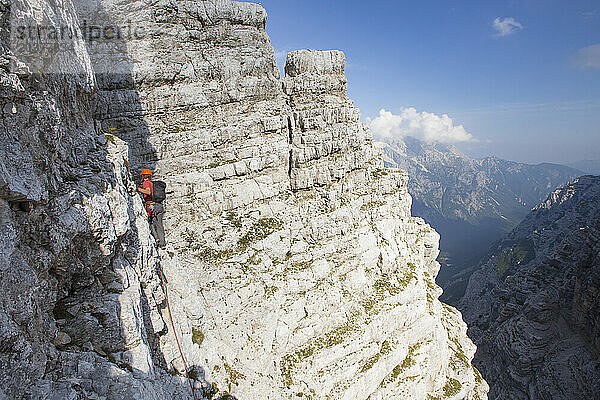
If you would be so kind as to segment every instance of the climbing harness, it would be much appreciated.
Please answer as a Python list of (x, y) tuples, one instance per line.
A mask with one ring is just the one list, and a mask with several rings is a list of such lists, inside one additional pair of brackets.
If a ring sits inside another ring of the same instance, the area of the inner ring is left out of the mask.
[(165, 295), (165, 299), (170, 321), (171, 326), (181, 357), (185, 371), (192, 393), (194, 400), (198, 400), (195, 395), (195, 391), (194, 386), (188, 372), (187, 364), (180, 345), (177, 334), (175, 329), (171, 311), (168, 298), (167, 283), (168, 283), (162, 269), (162, 266), (159, 264), (158, 270), (162, 288)]
[(151, 221), (154, 215), (154, 207), (156, 203), (154, 202), (146, 202), (145, 204), (145, 208), (147, 213), (147, 217), (148, 221)]

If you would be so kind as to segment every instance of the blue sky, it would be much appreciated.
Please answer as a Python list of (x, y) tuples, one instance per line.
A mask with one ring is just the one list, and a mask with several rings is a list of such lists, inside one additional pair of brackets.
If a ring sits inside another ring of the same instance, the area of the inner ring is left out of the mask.
[[(279, 62), (283, 64), (286, 51), (303, 48), (318, 49), (340, 49), (346, 53), (346, 71), (349, 81), (349, 95), (360, 109), (363, 120), (375, 119), (383, 108), (396, 117), (412, 106), (417, 113), (447, 114), (454, 126), (460, 125), (475, 139), (456, 145), (469, 154), (477, 157), (489, 155), (525, 162), (564, 162), (600, 158), (600, 12), (600, 2), (588, 0), (577, 1), (429, 1), (413, 2), (376, 0), (370, 1), (265, 0), (260, 2), (268, 12), (267, 28)], [(431, 115), (421, 121), (426, 124)]]

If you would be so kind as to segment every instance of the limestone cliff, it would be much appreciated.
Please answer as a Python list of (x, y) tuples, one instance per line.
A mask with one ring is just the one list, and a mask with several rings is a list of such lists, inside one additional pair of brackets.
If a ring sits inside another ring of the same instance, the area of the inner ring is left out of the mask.
[(490, 397), (496, 399), (559, 399), (600, 398), (600, 362), (598, 357), (600, 349), (600, 323), (598, 319), (600, 271), (600, 177), (583, 176), (556, 190), (499, 243), (493, 254), (471, 277), (461, 307), (469, 324), (469, 332), (479, 347), (475, 361), (491, 384)]
[[(124, 142), (99, 130), (93, 115), (97, 86), (84, 41), (80, 37), (61, 44), (42, 57), (19, 46), (11, 29), (45, 27), (77, 27), (75, 10), (71, 2), (17, 2), (0, 2), (1, 21), (0, 94), (2, 117), (0, 141), (0, 347), (0, 399), (144, 398), (148, 399), (185, 398), (189, 392), (180, 377), (169, 376), (151, 353), (151, 316), (161, 319), (158, 312), (162, 299), (147, 298), (142, 289), (145, 282), (156, 282), (157, 255), (151, 243), (141, 200), (128, 194), (129, 177), (128, 148)], [(34, 36), (23, 40), (28, 45), (40, 44)], [(29, 56), (41, 62), (36, 66)]]
[[(265, 26), (267, 13), (258, 4), (223, 1), (77, 1), (76, 10), (69, 1), (41, 3), (44, 13), (24, 0), (3, 4), (2, 12), (13, 19), (25, 14), (39, 24), (76, 26), (77, 20), (103, 27), (121, 27), (120, 34), (76, 44), (64, 59), (55, 58), (54, 73), (27, 73), (27, 63), (3, 42), (2, 89), (3, 128), (0, 185), (2, 268), (0, 359), (3, 371), (0, 398), (178, 398), (191, 398), (168, 313), (157, 269), (165, 271), (175, 325), (198, 395), (208, 398), (228, 394), (240, 399), (311, 398), (315, 399), (486, 398), (487, 385), (470, 363), (475, 351), (458, 312), (436, 300), (441, 291), (435, 284), (439, 236), (422, 219), (411, 217), (406, 173), (385, 169), (356, 108), (347, 97), (343, 52), (302, 50), (288, 54), (285, 76), (281, 81)], [(167, 203), (168, 248), (159, 255), (153, 247), (139, 198), (133, 195), (131, 177), (148, 166), (173, 189)], [(78, 68), (62, 71), (66, 62)]]

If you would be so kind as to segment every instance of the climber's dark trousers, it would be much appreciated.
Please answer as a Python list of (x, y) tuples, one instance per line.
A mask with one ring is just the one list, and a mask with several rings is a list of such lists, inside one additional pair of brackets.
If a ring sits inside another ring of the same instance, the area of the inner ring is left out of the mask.
[(163, 224), (164, 206), (158, 203), (154, 205), (154, 207), (152, 219), (150, 223), (150, 230), (152, 235), (157, 242), (159, 247), (162, 248), (166, 245), (165, 241), (165, 237)]

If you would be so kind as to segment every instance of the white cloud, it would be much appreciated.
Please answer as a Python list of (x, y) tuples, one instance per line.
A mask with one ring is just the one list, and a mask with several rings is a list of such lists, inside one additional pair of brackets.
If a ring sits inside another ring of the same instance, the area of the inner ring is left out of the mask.
[(581, 12), (580, 14), (584, 19), (589, 20), (594, 19), (599, 16), (600, 16), (600, 13), (596, 10), (591, 10), (593, 11)]
[(400, 114), (396, 115), (391, 112), (384, 109), (380, 109), (379, 116), (373, 119), (368, 118), (367, 122), (374, 135), (384, 138), (401, 138), (407, 136), (411, 136), (427, 142), (456, 143), (459, 142), (472, 142), (477, 140), (471, 134), (466, 131), (462, 125), (454, 125), (453, 120), (446, 114), (439, 116), (433, 113), (423, 112), (419, 113), (414, 107), (402, 108)]
[(580, 49), (576, 54), (574, 58), (574, 62), (575, 66), (584, 69), (600, 69), (600, 44), (596, 44)]
[(502, 19), (498, 17), (493, 21), (492, 26), (496, 31), (495, 36), (501, 36), (499, 37), (510, 35), (523, 28), (522, 24), (515, 20), (514, 18), (510, 17)]

